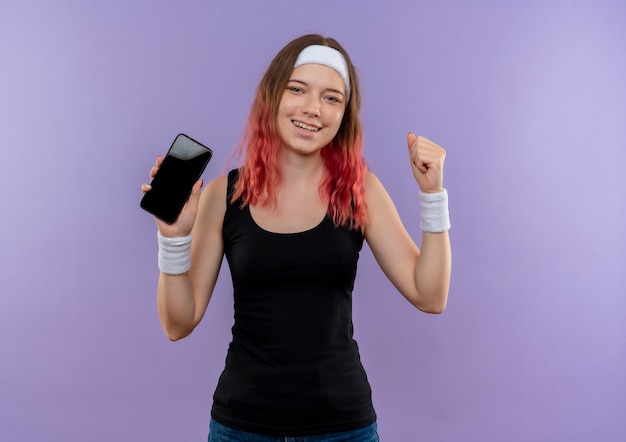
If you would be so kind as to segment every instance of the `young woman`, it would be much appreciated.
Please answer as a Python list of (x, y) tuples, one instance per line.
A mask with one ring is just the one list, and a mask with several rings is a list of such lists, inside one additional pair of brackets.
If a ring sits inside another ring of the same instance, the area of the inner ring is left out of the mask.
[[(234, 289), (235, 321), (226, 363), (214, 395), (209, 441), (284, 441), (291, 437), (308, 441), (377, 441), (376, 416), (371, 399), (371, 391), (353, 336), (351, 300), (359, 253), (365, 239), (384, 273), (408, 301), (423, 312), (441, 313), (447, 304), (451, 267), (447, 194), (443, 186), (444, 149), (426, 138), (409, 133), (407, 140), (410, 166), (417, 183), (416, 200), (420, 205), (421, 251), (404, 228), (392, 201), (379, 180), (368, 169), (362, 155), (362, 131), (359, 118), (360, 94), (356, 73), (348, 54), (334, 39), (309, 34), (289, 42), (274, 58), (258, 87), (241, 148), (242, 166), (212, 181), (201, 191), (202, 182), (197, 182), (178, 220), (170, 226), (157, 219), (159, 248), (158, 312), (164, 331), (172, 341), (188, 336), (202, 319), (214, 288), (223, 257), (228, 258)], [(149, 175), (153, 177), (163, 160), (159, 157)], [(147, 193), (151, 187), (144, 183), (142, 190)]]

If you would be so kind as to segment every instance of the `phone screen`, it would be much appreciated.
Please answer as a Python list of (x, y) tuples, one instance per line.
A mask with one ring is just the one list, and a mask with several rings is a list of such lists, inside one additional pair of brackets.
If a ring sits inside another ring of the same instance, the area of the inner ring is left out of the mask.
[(142, 208), (167, 223), (171, 224), (175, 222), (188, 198), (195, 182), (199, 179), (212, 156), (212, 150), (184, 134), (179, 134), (175, 139), (151, 183), (152, 189), (144, 194), (140, 204)]

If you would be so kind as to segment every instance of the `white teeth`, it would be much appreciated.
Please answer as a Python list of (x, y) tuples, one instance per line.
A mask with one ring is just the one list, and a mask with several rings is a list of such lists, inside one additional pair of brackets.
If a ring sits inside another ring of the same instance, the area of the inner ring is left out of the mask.
[(299, 121), (292, 120), (292, 122), (295, 126), (300, 128), (303, 129), (314, 132), (318, 131), (322, 128), (320, 128), (314, 126), (308, 125)]

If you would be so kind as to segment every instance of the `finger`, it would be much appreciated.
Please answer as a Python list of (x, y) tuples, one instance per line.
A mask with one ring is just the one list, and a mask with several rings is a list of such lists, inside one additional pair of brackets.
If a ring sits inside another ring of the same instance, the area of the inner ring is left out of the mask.
[(193, 188), (192, 189), (192, 194), (193, 194), (197, 197), (199, 197), (201, 193), (202, 188), (204, 184), (204, 181), (201, 179), (199, 179), (195, 184)]
[(192, 207), (197, 207), (200, 194), (203, 183), (203, 179), (202, 181), (201, 179), (196, 182), (192, 188), (192, 191), (189, 198), (188, 202), (191, 206)]
[(414, 163), (420, 172), (424, 173), (428, 173), (427, 172), (429, 168), (428, 163), (423, 160), (425, 159), (419, 158), (416, 163), (415, 161)]
[(419, 145), (417, 150), (419, 159), (423, 161), (429, 168), (433, 167), (438, 168), (442, 168), (445, 158), (445, 150), (439, 146), (435, 144), (425, 145)]
[(201, 191), (201, 189), (203, 185), (203, 180), (201, 179), (199, 179), (194, 185), (192, 189), (192, 194), (199, 195)]
[(155, 165), (150, 169), (149, 177), (151, 181), (152, 180), (158, 171), (162, 163), (163, 159), (161, 156), (158, 156), (155, 161)]
[(147, 192), (151, 190), (152, 186), (146, 183), (143, 183), (141, 187), (142, 193), (145, 194)]
[(417, 138), (416, 136), (413, 132), (409, 132), (407, 138), (407, 145), (409, 149), (410, 150), (414, 143)]
[(428, 169), (425, 162), (420, 153), (418, 138), (413, 132), (409, 132), (407, 138), (407, 144), (409, 151), (411, 161), (412, 165), (416, 168), (422, 173), (426, 173)]

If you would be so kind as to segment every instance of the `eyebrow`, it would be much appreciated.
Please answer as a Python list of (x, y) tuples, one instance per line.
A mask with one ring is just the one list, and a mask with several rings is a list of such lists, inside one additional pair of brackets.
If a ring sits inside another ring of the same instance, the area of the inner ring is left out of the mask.
[[(345, 97), (345, 95), (343, 91), (333, 88), (326, 88), (325, 91), (327, 91), (337, 93), (344, 97)], [(290, 79), (289, 78), (288, 83), (293, 82), (297, 83), (307, 86), (310, 85), (304, 81), (296, 79)]]

